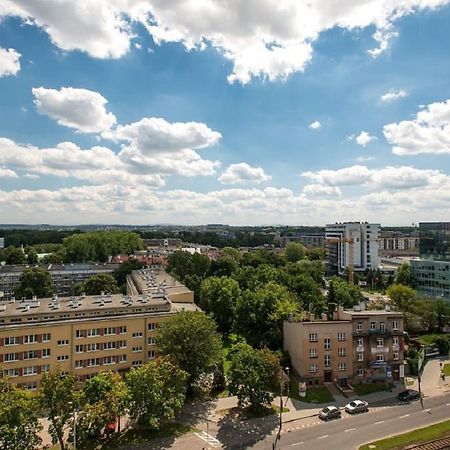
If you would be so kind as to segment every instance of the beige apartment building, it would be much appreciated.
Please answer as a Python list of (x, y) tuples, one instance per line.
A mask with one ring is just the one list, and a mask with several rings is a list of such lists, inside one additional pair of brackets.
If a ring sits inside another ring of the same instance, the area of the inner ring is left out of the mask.
[[(59, 366), (64, 372), (73, 374), (82, 381), (104, 370), (114, 370), (122, 372), (145, 363), (155, 358), (157, 354), (155, 340), (158, 327), (166, 319), (181, 310), (198, 310), (193, 301), (193, 292), (176, 281), (162, 270), (140, 270), (133, 274), (135, 279), (150, 285), (145, 293), (139, 293), (131, 295), (116, 295), (104, 294), (96, 296), (85, 296), (60, 299), (56, 296), (46, 299), (34, 299), (0, 304), (0, 371), (21, 387), (32, 389), (38, 388), (43, 373), (54, 370)], [(164, 282), (172, 288), (165, 288)]]
[(290, 354), (293, 371), (309, 384), (317, 384), (329, 381), (344, 385), (350, 383), (356, 383), (378, 381), (397, 381), (404, 378), (404, 358), (403, 317), (401, 312), (366, 310), (345, 310), (341, 308), (333, 314), (333, 320), (327, 320), (325, 314), (321, 320), (291, 321), (284, 322), (284, 349)]

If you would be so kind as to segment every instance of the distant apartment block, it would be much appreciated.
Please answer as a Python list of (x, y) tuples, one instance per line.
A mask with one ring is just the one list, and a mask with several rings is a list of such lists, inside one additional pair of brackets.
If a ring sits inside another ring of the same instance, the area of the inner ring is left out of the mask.
[(327, 320), (326, 316), (319, 320), (299, 321), (288, 321), (284, 323), (284, 349), (289, 353), (294, 372), (304, 381), (310, 384), (319, 384), (325, 382), (334, 382), (344, 386), (350, 383), (362, 383), (376, 381), (396, 381), (404, 378), (404, 359), (403, 316), (401, 312), (362, 310), (346, 310), (340, 309), (334, 312), (333, 320)]
[(383, 232), (379, 240), (379, 248), (380, 256), (418, 256), (419, 252), (419, 236), (408, 236), (396, 234), (395, 233)]
[(377, 269), (380, 263), (379, 258), (379, 248), (380, 224), (375, 224), (352, 222), (326, 225), (325, 236), (327, 251), (327, 271), (331, 274), (336, 274), (343, 275), (352, 262), (355, 271), (363, 271), (367, 269)]
[(174, 281), (169, 275), (162, 271), (147, 272), (143, 271), (135, 276), (144, 280), (147, 286), (145, 294), (129, 295), (104, 295), (74, 297), (62, 299), (57, 296), (46, 299), (29, 299), (25, 301), (5, 302), (0, 305), (0, 368), (3, 374), (20, 386), (29, 389), (38, 389), (43, 373), (53, 371), (59, 366), (63, 372), (74, 374), (78, 380), (82, 381), (104, 370), (112, 370), (123, 372), (152, 360), (157, 356), (156, 333), (161, 323), (179, 311), (198, 309), (194, 303), (192, 291)]
[[(112, 274), (119, 266), (119, 264), (101, 264), (76, 263), (72, 264), (52, 264), (40, 267), (50, 273), (58, 296), (69, 296), (73, 294), (73, 289), (75, 285), (84, 282), (93, 275), (102, 274)], [(20, 283), (20, 277), (23, 272), (28, 266), (19, 265), (21, 266), (6, 266), (0, 267), (0, 289), (4, 294), (3, 300), (10, 301), (14, 296), (14, 292)]]

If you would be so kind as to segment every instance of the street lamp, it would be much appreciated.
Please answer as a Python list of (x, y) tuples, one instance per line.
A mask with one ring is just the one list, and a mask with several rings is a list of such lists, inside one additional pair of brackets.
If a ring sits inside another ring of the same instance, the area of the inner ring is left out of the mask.
[(289, 397), (289, 384), (290, 380), (289, 375), (289, 367), (285, 367), (286, 374), (281, 368), (280, 379), (280, 408), (279, 425), (279, 429), (274, 443), (273, 444), (273, 450), (275, 450), (277, 441), (281, 438), (282, 422), (283, 400), (283, 386), (285, 381), (285, 377), (287, 378), (288, 388), (287, 392), (286, 405)]

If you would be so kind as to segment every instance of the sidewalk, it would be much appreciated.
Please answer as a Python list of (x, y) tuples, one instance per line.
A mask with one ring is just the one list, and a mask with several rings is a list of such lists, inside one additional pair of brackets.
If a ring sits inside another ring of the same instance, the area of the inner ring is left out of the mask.
[[(450, 377), (446, 377), (445, 382), (441, 378), (441, 369), (439, 363), (441, 362), (443, 366), (450, 363), (450, 359), (447, 357), (440, 357), (442, 358), (432, 359), (427, 362), (424, 368), (421, 379), (421, 390), (426, 397), (434, 396), (442, 394), (442, 393), (450, 390)], [(414, 382), (413, 389), (418, 390), (418, 381), (416, 376)]]

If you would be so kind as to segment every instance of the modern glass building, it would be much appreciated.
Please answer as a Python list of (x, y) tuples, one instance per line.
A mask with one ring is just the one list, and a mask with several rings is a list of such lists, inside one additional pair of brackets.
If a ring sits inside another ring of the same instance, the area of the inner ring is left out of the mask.
[(420, 258), (429, 260), (444, 261), (450, 261), (450, 222), (428, 222), (422, 223), (419, 223), (419, 238), (420, 236), (419, 250)]

